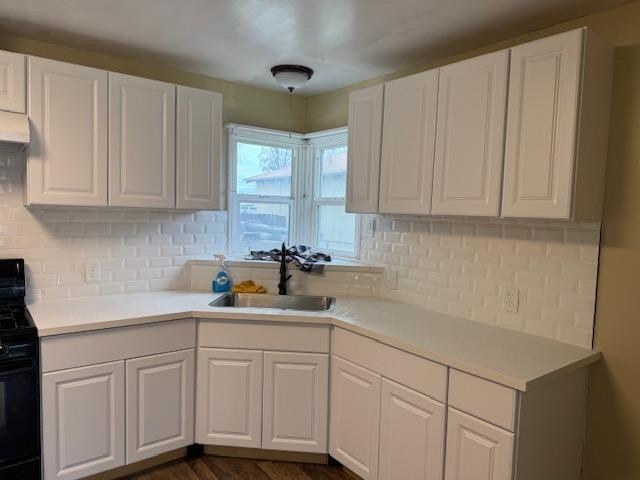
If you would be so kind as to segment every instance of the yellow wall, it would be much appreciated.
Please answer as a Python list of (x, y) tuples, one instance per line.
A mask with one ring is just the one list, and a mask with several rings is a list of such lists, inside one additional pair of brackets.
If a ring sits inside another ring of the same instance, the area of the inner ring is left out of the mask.
[(584, 480), (640, 480), (640, 2), (636, 1), (621, 7), (605, 11), (451, 57), (433, 61), (423, 65), (331, 92), (309, 98), (308, 105), (307, 129), (313, 131), (345, 125), (347, 120), (347, 98), (349, 91), (472, 56), (492, 51), (558, 32), (585, 25), (616, 46), (613, 101), (607, 174), (607, 181), (597, 300), (595, 346), (604, 352), (603, 360), (593, 368), (591, 378), (584, 466)]
[[(288, 94), (239, 84), (207, 76), (187, 72), (167, 67), (161, 64), (133, 61), (24, 38), (0, 35), (0, 49), (59, 60), (168, 82), (216, 91), (223, 94), (224, 122), (233, 122), (274, 129), (290, 130), (290, 100)], [(294, 109), (293, 130), (297, 132), (305, 132), (306, 107), (306, 99), (302, 97), (294, 97)]]

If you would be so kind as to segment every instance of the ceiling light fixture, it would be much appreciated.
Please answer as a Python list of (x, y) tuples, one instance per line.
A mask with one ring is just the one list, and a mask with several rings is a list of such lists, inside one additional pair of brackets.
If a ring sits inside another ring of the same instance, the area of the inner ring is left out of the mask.
[(306, 83), (313, 76), (314, 72), (311, 68), (299, 65), (278, 65), (271, 68), (271, 73), (277, 82), (292, 93)]
[(314, 72), (311, 68), (305, 66), (284, 64), (282, 65), (277, 65), (271, 68), (271, 72), (276, 81), (283, 87), (289, 91), (289, 114), (290, 118), (289, 127), (289, 137), (291, 137), (293, 126), (293, 92), (306, 83), (313, 76)]

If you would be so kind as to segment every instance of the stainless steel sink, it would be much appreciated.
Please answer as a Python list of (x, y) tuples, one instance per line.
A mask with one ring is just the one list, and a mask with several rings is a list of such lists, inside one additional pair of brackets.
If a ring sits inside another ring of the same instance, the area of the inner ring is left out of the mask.
[(326, 296), (286, 295), (254, 294), (246, 293), (239, 293), (235, 294), (227, 293), (209, 304), (210, 306), (215, 307), (244, 308), (248, 307), (255, 308), (270, 308), (286, 310), (317, 311), (327, 311), (332, 309), (335, 303), (335, 298)]

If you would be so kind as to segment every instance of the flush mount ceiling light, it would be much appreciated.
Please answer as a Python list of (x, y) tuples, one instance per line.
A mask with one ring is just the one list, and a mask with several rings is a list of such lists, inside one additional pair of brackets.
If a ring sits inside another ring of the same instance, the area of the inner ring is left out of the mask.
[(277, 82), (292, 93), (307, 82), (313, 76), (314, 72), (311, 68), (305, 66), (295, 65), (278, 65), (271, 68), (271, 73)]

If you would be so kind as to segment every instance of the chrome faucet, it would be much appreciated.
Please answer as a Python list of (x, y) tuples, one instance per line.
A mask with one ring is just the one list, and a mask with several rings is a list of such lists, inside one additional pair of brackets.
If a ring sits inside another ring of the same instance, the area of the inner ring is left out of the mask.
[(287, 295), (287, 289), (286, 282), (291, 278), (291, 274), (287, 276), (287, 265), (286, 261), (287, 257), (287, 251), (285, 243), (283, 241), (282, 246), (279, 274), (280, 272), (280, 280), (278, 285), (279, 291), (279, 295)]

